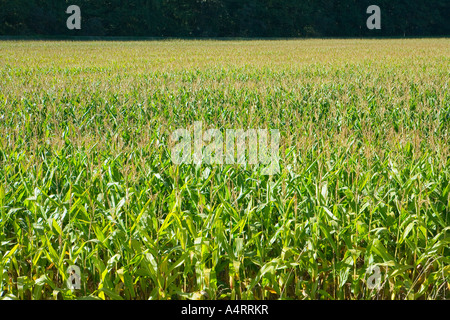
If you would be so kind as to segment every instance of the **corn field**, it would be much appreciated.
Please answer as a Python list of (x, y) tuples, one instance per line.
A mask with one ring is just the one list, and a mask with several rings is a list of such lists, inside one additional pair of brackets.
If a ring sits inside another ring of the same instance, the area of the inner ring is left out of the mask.
[[(403, 40), (305, 40), (205, 41), (95, 42), (0, 41), (0, 299), (73, 299), (134, 300), (149, 299), (330, 299), (448, 299), (450, 295), (450, 39), (411, 39)], [(171, 133), (178, 128), (192, 128), (195, 121), (202, 121), (204, 128), (231, 129), (278, 129), (281, 136), (279, 150), (280, 173), (262, 176), (260, 165), (240, 164), (208, 165), (174, 164), (171, 160)], [(74, 265), (81, 269), (81, 289), (67, 289), (68, 267)], [(369, 285), (372, 268), (379, 268), (379, 285), (372, 289)]]

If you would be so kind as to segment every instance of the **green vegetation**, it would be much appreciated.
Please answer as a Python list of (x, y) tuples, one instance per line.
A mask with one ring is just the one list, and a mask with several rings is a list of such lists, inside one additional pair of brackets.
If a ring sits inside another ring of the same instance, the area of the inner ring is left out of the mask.
[[(68, 0), (63, 1), (45, 0), (0, 0), (0, 35), (89, 36), (205, 37), (363, 37), (395, 36), (399, 37), (450, 36), (449, 16), (450, 4), (449, 0), (377, 0), (376, 3), (368, 0), (190, 0)], [(367, 9), (372, 4), (379, 5), (382, 13), (382, 30), (370, 30), (366, 27)], [(81, 8), (82, 18), (81, 30), (69, 30), (66, 26), (66, 21), (69, 16), (65, 10), (71, 5), (77, 5)]]
[[(450, 270), (449, 227), (450, 197), (450, 95), (449, 91), (450, 41), (446, 39), (420, 40), (356, 40), (246, 41), (82, 42), (0, 42), (0, 297), (17, 299), (351, 299), (448, 299)], [(280, 174), (262, 176), (258, 165), (175, 166), (170, 159), (170, 134), (177, 128), (191, 128), (195, 121), (202, 121), (204, 128), (280, 129)], [(82, 268), (82, 289), (72, 292), (66, 288), (67, 269), (72, 264)], [(379, 266), (383, 280), (378, 290), (367, 288), (368, 268)]]

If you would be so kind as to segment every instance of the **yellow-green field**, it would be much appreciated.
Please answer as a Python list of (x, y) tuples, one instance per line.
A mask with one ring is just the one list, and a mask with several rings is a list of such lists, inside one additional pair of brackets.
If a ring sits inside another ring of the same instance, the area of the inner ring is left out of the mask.
[[(450, 135), (450, 39), (410, 39), (404, 40), (180, 41), (138, 42), (0, 42), (0, 298), (19, 299), (446, 299), (450, 298)], [(279, 174), (261, 175), (261, 165), (175, 165), (171, 160), (171, 133), (178, 128), (192, 128), (195, 121), (202, 121), (204, 128), (231, 129), (278, 129), (281, 134)], [(81, 290), (69, 290), (66, 283), (70, 265), (81, 268)], [(372, 288), (373, 279), (381, 280)]]

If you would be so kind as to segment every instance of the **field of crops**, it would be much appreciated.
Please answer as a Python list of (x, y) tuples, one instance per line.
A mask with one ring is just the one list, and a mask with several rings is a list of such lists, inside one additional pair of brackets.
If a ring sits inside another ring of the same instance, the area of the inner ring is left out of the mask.
[[(0, 41), (0, 298), (19, 299), (446, 299), (450, 298), (450, 39), (409, 39), (403, 40), (203, 41), (113, 42)], [(179, 128), (192, 128), (195, 121), (202, 121), (204, 129), (278, 129), (281, 136), (279, 148), (280, 173), (262, 176), (260, 164), (176, 165), (171, 161), (172, 132)], [(77, 265), (81, 272), (81, 290), (67, 288), (68, 266)], [(370, 276), (378, 276), (378, 286), (369, 286)]]

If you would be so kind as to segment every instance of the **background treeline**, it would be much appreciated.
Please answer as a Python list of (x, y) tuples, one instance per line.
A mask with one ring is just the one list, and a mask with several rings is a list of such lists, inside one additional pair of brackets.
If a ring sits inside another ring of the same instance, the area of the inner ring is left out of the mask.
[[(116, 36), (181, 37), (317, 37), (402, 36), (445, 36), (450, 34), (450, 0), (376, 0), (285, 0), (281, 1), (269, 0), (72, 0), (0, 0), (0, 35), (36, 35), (57, 36), (61, 35)], [(82, 14), (82, 30), (68, 30), (65, 25), (69, 15), (65, 13), (67, 7), (72, 4), (80, 6)], [(366, 10), (372, 3), (381, 7), (382, 30), (368, 30), (366, 26), (367, 15)]]

